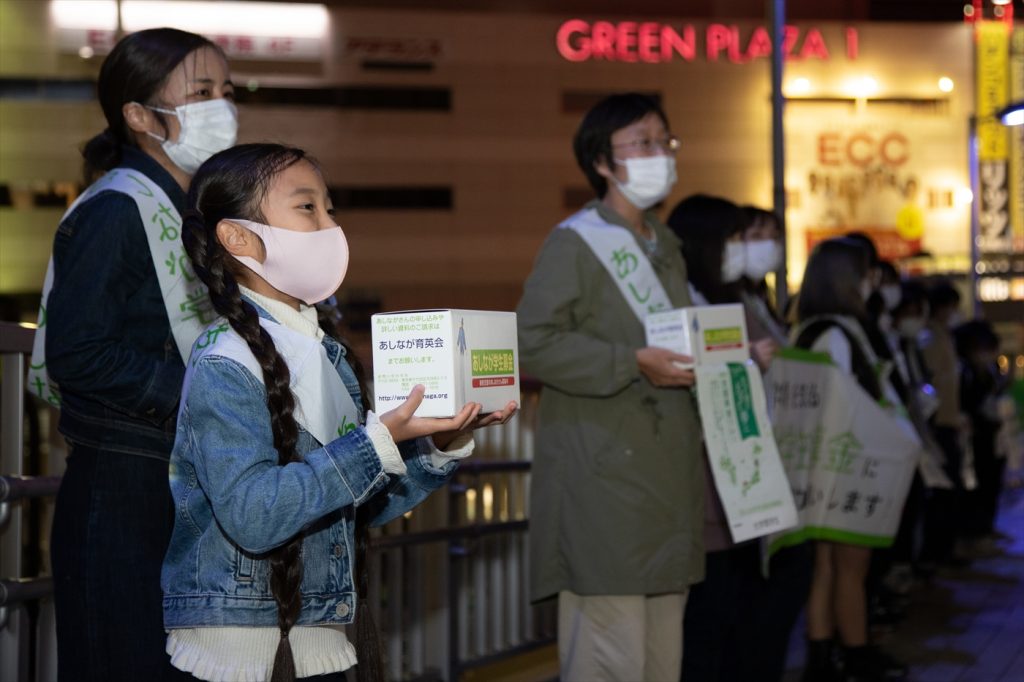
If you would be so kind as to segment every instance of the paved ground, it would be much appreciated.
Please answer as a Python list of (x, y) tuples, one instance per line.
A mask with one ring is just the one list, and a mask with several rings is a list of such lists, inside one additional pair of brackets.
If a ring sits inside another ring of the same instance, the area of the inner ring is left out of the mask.
[[(1017, 472), (1017, 485), (1005, 492), (999, 519), (999, 529), (1012, 538), (998, 546), (992, 556), (976, 559), (968, 569), (943, 572), (927, 584), (921, 584), (914, 589), (907, 619), (895, 631), (877, 638), (880, 644), (911, 665), (910, 682), (1024, 682), (1024, 487), (1019, 483), (1024, 477), (1024, 469)], [(465, 675), (461, 682), (553, 682), (557, 680), (557, 653), (553, 646), (523, 657)], [(801, 623), (796, 629), (791, 645), (786, 682), (798, 682), (804, 657), (803, 628)], [(735, 682), (760, 682), (755, 679)]]
[[(941, 572), (930, 583), (916, 586), (907, 618), (896, 631), (876, 638), (882, 646), (911, 665), (910, 681), (915, 682), (1024, 682), (1024, 488), (1016, 487), (1005, 492), (998, 528), (1012, 538), (999, 544), (991, 556), (975, 559), (967, 569)], [(798, 680), (803, 657), (802, 636), (794, 636), (787, 680)]]

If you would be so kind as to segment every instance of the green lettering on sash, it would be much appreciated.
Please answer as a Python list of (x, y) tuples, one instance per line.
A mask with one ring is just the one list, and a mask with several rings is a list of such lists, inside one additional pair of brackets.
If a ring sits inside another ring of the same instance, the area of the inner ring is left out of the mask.
[(738, 427), (742, 439), (759, 436), (760, 434), (755, 413), (753, 407), (751, 388), (746, 366), (739, 363), (728, 363), (734, 398), (734, 404)]
[(347, 416), (343, 416), (341, 424), (337, 430), (337, 435), (340, 437), (344, 436), (350, 433), (356, 429), (357, 425), (353, 422), (349, 422)]

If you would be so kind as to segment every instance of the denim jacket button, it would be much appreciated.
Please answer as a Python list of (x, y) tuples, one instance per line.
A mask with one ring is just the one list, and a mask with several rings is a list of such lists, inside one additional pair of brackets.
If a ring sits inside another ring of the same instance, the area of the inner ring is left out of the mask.
[(344, 602), (340, 602), (336, 607), (336, 614), (340, 617), (344, 617), (348, 615), (350, 611), (350, 608), (348, 604)]
[(341, 545), (340, 544), (336, 544), (335, 546), (334, 544), (333, 552), (335, 556), (339, 558), (343, 555), (343, 551), (344, 551)]

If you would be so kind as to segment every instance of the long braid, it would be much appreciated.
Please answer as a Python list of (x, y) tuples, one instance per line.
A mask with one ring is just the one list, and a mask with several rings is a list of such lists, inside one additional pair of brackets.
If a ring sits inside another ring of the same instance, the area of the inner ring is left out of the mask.
[[(296, 449), (299, 428), (294, 416), (295, 401), (289, 385), (290, 375), (286, 362), (278, 352), (269, 333), (260, 325), (257, 311), (243, 300), (235, 277), (225, 265), (225, 251), (217, 244), (212, 247), (201, 217), (194, 212), (187, 215), (184, 220), (183, 241), (198, 274), (207, 286), (214, 309), (226, 318), (231, 326), (245, 341), (260, 365), (267, 393), (267, 403), (271, 418), (274, 445), (281, 465), (301, 461)], [(278, 607), (278, 625), (281, 635), (274, 659), (272, 682), (292, 682), (296, 676), (293, 653), (287, 636), (298, 619), (301, 609), (301, 582), (303, 571), (300, 551), (303, 537), (301, 533), (270, 554), (270, 587)]]
[[(369, 563), (367, 558), (369, 546), (369, 522), (357, 511), (355, 527), (355, 562), (354, 577), (357, 596), (357, 604), (355, 617), (357, 660), (356, 674), (359, 682), (382, 682), (386, 679), (384, 649), (369, 603)], [(356, 376), (360, 390), (361, 404), (364, 414), (371, 409), (370, 393), (365, 379), (366, 373), (362, 363), (352, 349), (341, 337), (341, 330), (336, 320), (341, 316), (324, 304), (317, 306), (319, 324), (322, 330), (340, 343), (345, 350), (345, 357)]]
[[(246, 144), (217, 154), (204, 164), (193, 178), (189, 193), (189, 205), (196, 208), (185, 213), (183, 233), (184, 245), (200, 278), (208, 287), (213, 306), (245, 341), (260, 364), (266, 389), (274, 441), (281, 465), (301, 460), (296, 451), (298, 427), (293, 415), (295, 404), (289, 385), (289, 370), (268, 333), (263, 329), (253, 306), (243, 301), (232, 269), (234, 262), (215, 235), (219, 220), (234, 218), (263, 219), (259, 207), (275, 173), (307, 157), (301, 150), (272, 144)], [(281, 635), (274, 662), (272, 682), (293, 682), (296, 674), (288, 633), (295, 624), (301, 611), (301, 582), (303, 571), (300, 551), (302, 538), (301, 533), (270, 555), (270, 587), (278, 607), (278, 623)], [(359, 662), (357, 672), (360, 682), (382, 682), (385, 678), (381, 641), (368, 607), (368, 573), (365, 558), (368, 541), (368, 523), (357, 513), (356, 528), (355, 580), (357, 592), (356, 641)], [(370, 402), (363, 369), (346, 345), (348, 359), (359, 381), (364, 414), (369, 408)], [(321, 325), (328, 334), (338, 339), (337, 330), (321, 317)]]

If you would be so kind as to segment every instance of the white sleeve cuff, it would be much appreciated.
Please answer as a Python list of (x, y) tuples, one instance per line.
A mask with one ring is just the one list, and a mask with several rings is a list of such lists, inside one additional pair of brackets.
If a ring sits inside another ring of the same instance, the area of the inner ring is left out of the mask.
[(439, 469), (444, 467), (449, 461), (468, 457), (473, 451), (475, 447), (475, 443), (472, 432), (466, 432), (456, 437), (448, 446), (445, 451), (439, 450), (434, 444), (432, 438), (428, 437), (424, 439), (428, 447), (432, 465)]
[(382, 423), (373, 411), (367, 412), (365, 428), (367, 434), (376, 451), (384, 471), (389, 474), (398, 475), (405, 475), (407, 469), (398, 447), (386, 426)]

